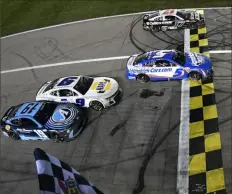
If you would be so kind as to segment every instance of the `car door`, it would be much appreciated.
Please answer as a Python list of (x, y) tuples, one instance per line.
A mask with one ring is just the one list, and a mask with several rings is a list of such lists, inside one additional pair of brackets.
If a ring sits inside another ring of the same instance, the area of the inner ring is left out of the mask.
[(58, 90), (57, 91), (56, 101), (58, 102), (67, 103), (74, 103), (73, 100), (73, 95), (74, 97), (72, 90), (68, 89), (60, 89)]
[(170, 26), (175, 26), (176, 21), (176, 17), (172, 15), (168, 15), (164, 17), (163, 26), (172, 27)]
[(85, 107), (86, 107), (86, 102), (84, 97), (83, 99), (83, 96), (79, 94), (75, 91), (71, 91), (73, 92), (73, 103), (74, 103), (80, 106)]
[(21, 139), (25, 140), (38, 139), (42, 139), (47, 138), (47, 137), (41, 129), (39, 125), (36, 122), (29, 118), (19, 118), (11, 121), (11, 123), (15, 126), (15, 130), (20, 134)]
[(155, 63), (155, 71), (154, 71), (157, 76), (164, 79), (166, 78), (167, 79), (171, 78), (173, 74), (173, 70), (170, 62), (166, 60), (157, 60)]

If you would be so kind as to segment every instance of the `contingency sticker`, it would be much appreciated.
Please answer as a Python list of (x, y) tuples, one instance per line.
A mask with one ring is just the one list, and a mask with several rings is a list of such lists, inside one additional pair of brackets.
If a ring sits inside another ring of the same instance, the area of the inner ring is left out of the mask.
[(102, 90), (107, 91), (105, 90), (110, 90), (111, 86), (111, 83), (109, 82), (103, 81), (99, 81), (101, 82), (94, 82), (92, 86), (91, 85), (91, 90), (102, 91)]

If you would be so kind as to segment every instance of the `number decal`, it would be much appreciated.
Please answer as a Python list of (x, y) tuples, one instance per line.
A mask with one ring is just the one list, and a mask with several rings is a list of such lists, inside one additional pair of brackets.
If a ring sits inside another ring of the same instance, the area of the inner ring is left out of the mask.
[(185, 22), (184, 21), (180, 21), (177, 23), (177, 27), (179, 27), (179, 28), (183, 26)]
[(165, 14), (172, 14), (176, 11), (172, 10), (166, 10), (162, 13)]
[(56, 86), (66, 86), (71, 84), (78, 78), (76, 77), (68, 77), (64, 79)]
[(84, 106), (85, 104), (85, 99), (81, 98), (77, 99), (76, 100), (76, 104), (78, 104), (80, 106)]
[(40, 104), (36, 103), (37, 104), (33, 103), (28, 104), (22, 111), (21, 114), (29, 114), (33, 112), (33, 110), (37, 109), (35, 108)]
[(184, 75), (184, 70), (182, 69), (177, 69), (174, 74), (173, 77), (176, 78), (180, 77)]
[(41, 130), (33, 130), (39, 137), (44, 138), (48, 138), (46, 134)]

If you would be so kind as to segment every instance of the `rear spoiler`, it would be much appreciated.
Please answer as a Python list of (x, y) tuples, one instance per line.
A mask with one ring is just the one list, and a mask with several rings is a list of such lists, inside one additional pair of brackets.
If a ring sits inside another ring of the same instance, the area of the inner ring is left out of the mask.
[(39, 89), (36, 94), (37, 95), (43, 93), (43, 92), (51, 82), (50, 80), (49, 82), (45, 82)]

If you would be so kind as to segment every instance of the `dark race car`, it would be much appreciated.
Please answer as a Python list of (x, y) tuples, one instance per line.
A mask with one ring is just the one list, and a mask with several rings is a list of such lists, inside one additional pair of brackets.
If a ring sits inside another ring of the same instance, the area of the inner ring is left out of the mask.
[(44, 101), (37, 101), (35, 102), (26, 102), (22, 104), (16, 106), (12, 106), (4, 115), (1, 120), (1, 125), (2, 131), (4, 135), (10, 137), (15, 140), (47, 140), (51, 139), (55, 142), (69, 141), (73, 139), (78, 136), (83, 129), (87, 122), (87, 117), (84, 111), (79, 107), (74, 104), (66, 104), (54, 102)]
[(149, 14), (145, 14), (143, 17), (143, 29), (145, 30), (158, 31), (164, 31), (181, 29), (185, 29), (189, 28), (190, 29), (194, 29), (201, 28), (205, 26), (205, 21), (204, 16), (196, 11), (188, 10), (189, 11), (183, 10), (171, 9), (169, 10), (162, 10), (154, 12)]

